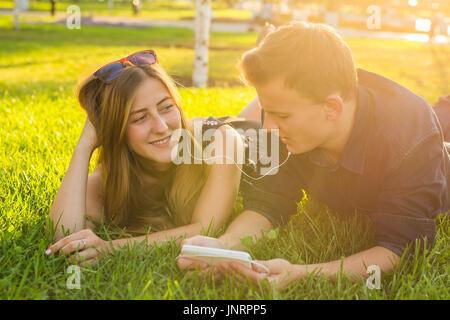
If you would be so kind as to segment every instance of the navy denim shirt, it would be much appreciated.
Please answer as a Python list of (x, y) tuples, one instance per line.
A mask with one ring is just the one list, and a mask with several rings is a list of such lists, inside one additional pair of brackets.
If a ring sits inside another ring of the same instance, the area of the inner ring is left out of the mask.
[(449, 95), (441, 97), (434, 107), (433, 109), (438, 117), (439, 120), (443, 131), (445, 141), (450, 142), (450, 93)]
[[(297, 212), (297, 204), (302, 198), (302, 189), (315, 198), (325, 203), (331, 208), (343, 214), (359, 211), (370, 215), (375, 229), (375, 245), (387, 248), (400, 256), (409, 244), (426, 235), (429, 244), (434, 242), (435, 234), (435, 218), (438, 214), (447, 212), (450, 208), (449, 184), (450, 180), (450, 145), (444, 142), (442, 131), (434, 111), (422, 98), (396, 83), (379, 75), (358, 68), (358, 99), (355, 122), (350, 137), (338, 162), (332, 166), (318, 148), (304, 154), (294, 155), (281, 167), (276, 175), (269, 175), (257, 181), (243, 178), (242, 188), (244, 201), (244, 210), (254, 211), (267, 217), (275, 226), (286, 223), (289, 217)], [(287, 157), (286, 148), (281, 143), (280, 164)]]

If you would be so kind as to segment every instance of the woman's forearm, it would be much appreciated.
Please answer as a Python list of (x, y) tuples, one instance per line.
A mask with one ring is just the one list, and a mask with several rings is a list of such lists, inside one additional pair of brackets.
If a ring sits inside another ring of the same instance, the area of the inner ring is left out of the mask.
[(197, 235), (199, 235), (202, 229), (202, 225), (199, 223), (194, 223), (188, 225), (154, 233), (147, 235), (140, 236), (136, 237), (113, 240), (112, 243), (113, 247), (117, 249), (126, 246), (127, 244), (131, 246), (136, 242), (140, 243), (144, 241), (151, 245), (158, 244), (162, 244), (170, 240), (175, 240), (178, 244), (182, 239), (184, 237), (191, 237)]
[(63, 238), (62, 226), (65, 231), (70, 230), (71, 233), (84, 229), (84, 225), (86, 209), (86, 194), (89, 164), (92, 153), (91, 149), (78, 144), (74, 150), (70, 164), (51, 207), (49, 215), (56, 229), (55, 234), (55, 240)]
[(262, 231), (267, 232), (273, 228), (272, 223), (265, 217), (257, 212), (246, 210), (233, 220), (233, 221), (228, 227), (226, 231), (219, 239), (225, 249), (236, 250), (245, 250), (245, 246), (243, 244), (241, 240), (245, 238), (250, 237), (255, 241), (259, 239), (262, 235)]

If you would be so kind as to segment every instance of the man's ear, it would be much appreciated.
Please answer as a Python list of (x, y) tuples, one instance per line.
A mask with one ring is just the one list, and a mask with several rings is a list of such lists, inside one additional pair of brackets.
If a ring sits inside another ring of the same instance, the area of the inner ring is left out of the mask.
[(259, 46), (266, 36), (270, 33), (274, 31), (275, 31), (275, 26), (267, 22), (266, 22), (264, 27), (263, 27), (259, 33), (257, 38), (256, 45)]
[(344, 104), (343, 100), (339, 94), (331, 94), (325, 99), (325, 103), (324, 105), (326, 116), (328, 120), (337, 120), (342, 113), (344, 105)]

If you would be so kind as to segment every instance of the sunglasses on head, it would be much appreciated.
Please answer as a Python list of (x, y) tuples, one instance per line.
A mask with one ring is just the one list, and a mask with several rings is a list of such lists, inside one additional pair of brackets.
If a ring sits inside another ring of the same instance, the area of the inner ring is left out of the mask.
[(109, 82), (117, 78), (121, 73), (125, 67), (126, 67), (124, 63), (127, 62), (134, 66), (138, 66), (151, 65), (157, 63), (157, 59), (156, 54), (154, 50), (142, 50), (144, 51), (139, 51), (119, 60), (106, 64), (96, 71), (93, 75), (98, 78), (105, 82)]

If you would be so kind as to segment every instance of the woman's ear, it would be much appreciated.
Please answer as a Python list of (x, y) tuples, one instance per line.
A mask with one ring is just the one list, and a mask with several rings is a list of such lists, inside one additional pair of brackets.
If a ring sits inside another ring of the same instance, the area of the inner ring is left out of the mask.
[(331, 120), (333, 121), (337, 120), (342, 113), (344, 105), (343, 99), (337, 94), (330, 94), (325, 100), (325, 104), (324, 106), (327, 120)]

